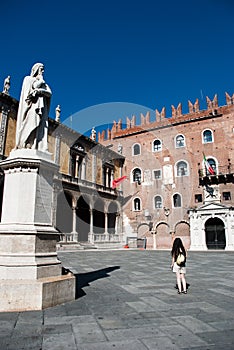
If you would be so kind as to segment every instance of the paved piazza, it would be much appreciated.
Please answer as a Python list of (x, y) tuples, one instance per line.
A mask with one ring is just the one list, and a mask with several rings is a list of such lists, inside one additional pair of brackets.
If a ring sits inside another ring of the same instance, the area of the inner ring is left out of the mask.
[(14, 313), (0, 313), (0, 350), (7, 350), (114, 350), (198, 349), (209, 350), (234, 350), (234, 252), (213, 251), (205, 252), (189, 252), (187, 264), (187, 281), (190, 285), (187, 295), (178, 295), (175, 286), (175, 276), (170, 269), (170, 251), (129, 250), (124, 250), (86, 251), (60, 252), (59, 257), (65, 267), (71, 270), (77, 277), (77, 297), (75, 301), (41, 311)]

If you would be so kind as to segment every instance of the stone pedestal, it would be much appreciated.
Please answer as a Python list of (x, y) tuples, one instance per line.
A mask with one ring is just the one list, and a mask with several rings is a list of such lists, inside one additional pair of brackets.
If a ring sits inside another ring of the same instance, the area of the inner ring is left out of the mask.
[(75, 277), (71, 274), (62, 276), (62, 266), (57, 257), (56, 244), (59, 239), (59, 234), (52, 225), (53, 193), (53, 179), (59, 168), (51, 160), (51, 154), (28, 149), (13, 150), (8, 158), (0, 163), (5, 175), (2, 214), (0, 230), (0, 311), (12, 311), (37, 310), (75, 299)]

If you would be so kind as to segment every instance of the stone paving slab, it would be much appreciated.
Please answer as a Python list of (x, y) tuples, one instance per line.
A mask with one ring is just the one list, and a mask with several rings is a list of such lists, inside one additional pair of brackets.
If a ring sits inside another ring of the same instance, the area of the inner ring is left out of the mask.
[(0, 350), (121, 350), (165, 350), (169, 349), (220, 350), (234, 350), (234, 252), (215, 251), (201, 252), (189, 252), (187, 264), (187, 282), (190, 284), (187, 295), (178, 295), (175, 286), (175, 276), (170, 269), (170, 251), (124, 250), (86, 251), (80, 250), (69, 252), (58, 252), (59, 257), (64, 267), (68, 268), (76, 275), (77, 285), (77, 297), (75, 301), (40, 311), (0, 313)]

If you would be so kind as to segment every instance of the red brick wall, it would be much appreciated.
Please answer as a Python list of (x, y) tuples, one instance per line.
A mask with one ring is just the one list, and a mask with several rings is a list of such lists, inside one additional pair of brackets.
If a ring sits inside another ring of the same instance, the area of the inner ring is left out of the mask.
[[(233, 101), (227, 98), (228, 106), (217, 107), (217, 97), (213, 101), (207, 99), (208, 109), (204, 111), (198, 111), (198, 101), (196, 107), (197, 112), (181, 115), (181, 106), (179, 105), (177, 110), (173, 109), (173, 118), (165, 118), (155, 121), (155, 117), (151, 116), (154, 121), (150, 122), (147, 114), (147, 122), (141, 117), (142, 125), (130, 125), (128, 129), (122, 130), (121, 124), (116, 123), (110, 134), (113, 148), (116, 152), (119, 143), (123, 148), (122, 154), (126, 159), (122, 175), (127, 175), (128, 179), (122, 183), (122, 187), (125, 197), (132, 196), (123, 209), (125, 213), (129, 218), (135, 231), (138, 224), (147, 221), (144, 215), (144, 210), (148, 209), (151, 215), (150, 219), (157, 230), (156, 239), (157, 248), (165, 248), (170, 249), (172, 241), (171, 235), (174, 231), (177, 236), (182, 236), (187, 249), (190, 245), (190, 239), (188, 209), (204, 204), (195, 202), (195, 194), (201, 194), (204, 202), (204, 189), (199, 184), (198, 170), (202, 168), (203, 160), (203, 151), (207, 157), (212, 156), (217, 160), (219, 167), (225, 166), (227, 168), (228, 163), (233, 164), (234, 170), (234, 108)], [(150, 170), (152, 176), (153, 169), (162, 169), (165, 164), (171, 165), (174, 173), (174, 165), (181, 160), (187, 161), (188, 165), (189, 176), (176, 177), (173, 173), (173, 184), (164, 184), (164, 180), (152, 180), (149, 185), (143, 184), (131, 183), (131, 172), (136, 167), (141, 169), (142, 173), (146, 170)], [(154, 209), (154, 195), (160, 195), (163, 199), (163, 206), (170, 210), (169, 215), (165, 215), (164, 208)], [(204, 144), (202, 140), (202, 132), (206, 129), (212, 130), (215, 142)], [(184, 134), (186, 144), (185, 148), (175, 148), (175, 137), (179, 134)], [(174, 193), (179, 193), (182, 197), (182, 208), (173, 208), (172, 199)], [(219, 185), (220, 192), (229, 191), (234, 199), (234, 188), (232, 183)], [(152, 152), (152, 144), (155, 139), (160, 139), (162, 143), (162, 152)], [(141, 198), (141, 211), (134, 211), (132, 202), (135, 197)], [(132, 146), (136, 143), (141, 145), (141, 155), (132, 156)], [(148, 247), (153, 247), (152, 235), (148, 233)], [(99, 141), (104, 144), (111, 142), (104, 140), (104, 133)], [(226, 200), (224, 204), (233, 204)], [(160, 112), (156, 111), (156, 115), (158, 118)], [(212, 110), (213, 105), (217, 111)]]

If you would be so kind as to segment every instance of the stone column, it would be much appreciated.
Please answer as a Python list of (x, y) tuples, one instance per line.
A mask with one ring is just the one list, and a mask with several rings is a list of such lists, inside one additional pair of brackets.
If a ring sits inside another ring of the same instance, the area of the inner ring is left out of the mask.
[(104, 214), (105, 216), (105, 224), (104, 233), (107, 237), (108, 235), (108, 213), (105, 212)]
[(156, 250), (157, 249), (156, 244), (156, 232), (154, 232), (153, 235), (153, 250)]
[(57, 132), (56, 131), (55, 144), (55, 148), (54, 155), (55, 163), (58, 164), (60, 163), (60, 155), (61, 141), (61, 137), (59, 133)]
[(118, 213), (116, 213), (115, 224), (115, 234), (119, 234), (120, 232), (119, 226), (120, 224), (120, 219), (119, 221), (120, 217), (120, 214)]
[(109, 183), (109, 168), (106, 168), (105, 177), (105, 187), (108, 187)]
[(94, 242), (93, 235), (94, 234), (93, 231), (93, 210), (91, 207), (90, 212), (90, 227), (89, 238), (89, 242), (93, 243)]
[(112, 168), (111, 172), (110, 185), (111, 188), (112, 184), (112, 183), (114, 179), (114, 171)]
[(75, 205), (73, 206), (72, 207), (72, 233), (73, 241), (78, 242), (78, 236), (76, 224), (76, 211), (77, 207)]
[(97, 173), (96, 168), (96, 162), (97, 162), (95, 150), (92, 155), (92, 182), (95, 183), (96, 183), (96, 171)]
[(81, 180), (85, 180), (86, 178), (86, 160), (84, 157), (81, 164)]

